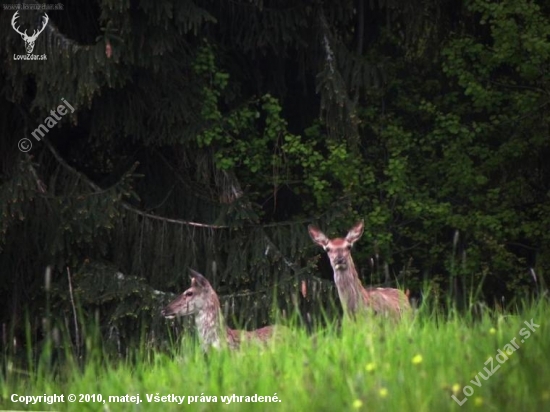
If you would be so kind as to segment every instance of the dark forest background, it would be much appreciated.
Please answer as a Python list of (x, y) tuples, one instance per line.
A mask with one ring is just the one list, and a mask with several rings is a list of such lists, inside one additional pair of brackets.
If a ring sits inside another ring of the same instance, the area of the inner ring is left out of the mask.
[[(106, 336), (153, 338), (167, 328), (158, 311), (173, 295), (187, 289), (189, 266), (205, 274), (217, 289), (230, 322), (252, 327), (272, 321), (272, 297), (286, 314), (298, 309), (306, 323), (322, 311), (338, 312), (329, 262), (309, 238), (306, 224), (317, 223), (331, 236), (343, 235), (356, 220), (365, 218), (366, 230), (353, 255), (364, 284), (407, 288), (414, 299), (466, 308), (474, 302), (502, 306), (544, 292), (550, 269), (550, 1), (505, 0), (499, 1), (379, 0), (306, 1), (218, 0), (67, 1), (62, 11), (48, 10), (50, 21), (36, 42), (34, 54), (47, 54), (47, 61), (14, 61), (13, 54), (25, 54), (23, 39), (11, 28), (12, 10), (1, 11), (0, 179), (0, 320), (4, 336), (42, 338), (44, 313), (50, 310), (60, 327), (74, 328), (71, 288), (81, 321), (98, 319)], [(75, 107), (39, 143), (30, 135), (63, 100)], [(42, 12), (21, 11), (19, 23), (30, 32), (41, 23)], [(18, 142), (27, 137), (34, 146), (27, 154), (18, 150)], [(51, 267), (51, 281), (45, 282), (46, 267)]]

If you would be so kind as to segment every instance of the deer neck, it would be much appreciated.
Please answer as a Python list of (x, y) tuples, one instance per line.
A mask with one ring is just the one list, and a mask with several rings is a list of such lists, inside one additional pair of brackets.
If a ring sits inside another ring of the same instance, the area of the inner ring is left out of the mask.
[(360, 308), (363, 303), (364, 297), (364, 289), (359, 278), (352, 259), (350, 257), (344, 270), (338, 269), (339, 270), (333, 268), (335, 282), (339, 297), (341, 301), (345, 312), (353, 314)]
[(227, 331), (217, 298), (213, 298), (195, 316), (195, 321), (201, 345), (205, 351), (210, 347), (220, 348), (225, 340)]

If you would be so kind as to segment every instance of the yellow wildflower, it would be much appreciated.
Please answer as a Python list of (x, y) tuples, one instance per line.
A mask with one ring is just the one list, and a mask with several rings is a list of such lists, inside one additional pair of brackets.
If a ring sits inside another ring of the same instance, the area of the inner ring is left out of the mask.
[(496, 329), (493, 327), (492, 326), (489, 330), (489, 333), (492, 335), (496, 334)]
[(371, 362), (366, 365), (366, 371), (371, 372), (375, 370), (376, 368), (376, 364), (372, 362)]
[(386, 388), (382, 387), (379, 391), (379, 395), (380, 397), (385, 398), (388, 394), (388, 390)]
[(412, 363), (415, 364), (420, 364), (422, 361), (423, 360), (422, 355), (419, 354), (415, 355), (412, 359)]
[(462, 387), (461, 388), (460, 384), (456, 383), (452, 386), (452, 391), (455, 395), (459, 393), (461, 391)]
[(475, 397), (474, 400), (474, 405), (477, 406), (482, 406), (483, 404), (483, 398), (481, 397)]
[(353, 403), (353, 407), (354, 409), (358, 409), (362, 407), (363, 403), (360, 399), (356, 399)]

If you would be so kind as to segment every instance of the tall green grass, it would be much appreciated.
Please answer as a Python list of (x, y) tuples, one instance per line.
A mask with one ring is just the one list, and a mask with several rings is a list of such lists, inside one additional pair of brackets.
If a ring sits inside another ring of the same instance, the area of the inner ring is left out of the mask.
[[(250, 346), (235, 352), (212, 352), (206, 357), (192, 340), (186, 339), (167, 353), (152, 351), (144, 346), (138, 348), (124, 360), (110, 360), (103, 353), (95, 338), (88, 336), (83, 364), (67, 348), (66, 359), (52, 367), (46, 352), (39, 358), (36, 367), (23, 371), (16, 366), (16, 361), (4, 354), (4, 372), (0, 377), (0, 409), (21, 410), (161, 410), (308, 411), (437, 411), (488, 410), (493, 411), (550, 410), (550, 372), (548, 367), (550, 354), (549, 305), (544, 300), (512, 314), (484, 313), (477, 319), (456, 314), (419, 313), (413, 320), (395, 324), (378, 321), (345, 322), (341, 329), (333, 327), (319, 329), (313, 337), (295, 326), (281, 339), (266, 347)], [(65, 394), (65, 403), (27, 405), (10, 401), (12, 394), (24, 395)], [(261, 403), (241, 402), (223, 403), (220, 396), (276, 396), (280, 402)], [(147, 394), (186, 396), (182, 405), (168, 402), (148, 402)], [(101, 394), (104, 402), (67, 402), (68, 394)], [(494, 358), (514, 337), (519, 348), (501, 364)], [(108, 402), (109, 396), (121, 396), (139, 394), (141, 404)], [(540, 326), (526, 338), (519, 333), (531, 320)], [(462, 390), (467, 384), (473, 392), (460, 407), (452, 398), (453, 393), (460, 402), (466, 398)], [(486, 376), (485, 366), (491, 371), (490, 357), (495, 368), (500, 367), (486, 380), (478, 375), (480, 371)], [(217, 397), (217, 402), (201, 402), (201, 396)], [(189, 405), (188, 396), (200, 397)]]

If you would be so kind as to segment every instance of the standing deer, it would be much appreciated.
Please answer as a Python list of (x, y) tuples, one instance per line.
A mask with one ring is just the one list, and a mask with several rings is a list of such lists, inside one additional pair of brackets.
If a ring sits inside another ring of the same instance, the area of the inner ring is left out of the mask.
[(327, 252), (334, 274), (334, 279), (341, 302), (345, 313), (354, 317), (358, 312), (369, 311), (399, 319), (403, 313), (412, 311), (407, 297), (402, 291), (392, 288), (363, 288), (351, 256), (351, 249), (353, 245), (363, 234), (364, 222), (360, 221), (350, 229), (345, 238), (338, 238), (330, 239), (317, 227), (311, 224), (307, 227), (312, 240)]
[(191, 269), (191, 287), (164, 308), (161, 312), (162, 316), (168, 319), (172, 319), (179, 316), (195, 315), (195, 321), (198, 332), (201, 345), (205, 352), (211, 347), (219, 349), (222, 345), (226, 345), (231, 349), (235, 349), (239, 348), (241, 341), (251, 341), (266, 342), (273, 336), (276, 329), (274, 326), (268, 326), (252, 331), (233, 330), (226, 326), (220, 307), (218, 296), (206, 278), (199, 273)]

